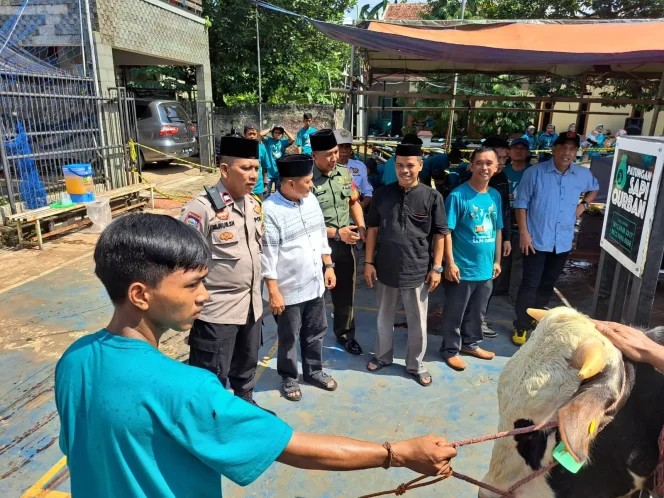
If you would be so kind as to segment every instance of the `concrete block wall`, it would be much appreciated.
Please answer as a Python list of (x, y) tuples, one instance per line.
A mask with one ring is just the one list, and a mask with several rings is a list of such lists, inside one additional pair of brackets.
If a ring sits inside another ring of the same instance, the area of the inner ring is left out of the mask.
[[(19, 46), (75, 46), (80, 44), (79, 0), (60, 0), (56, 2), (52, 0), (31, 0), (23, 12), (14, 31), (12, 38), (19, 41)], [(4, 24), (9, 18), (19, 12), (22, 4), (22, 0), (0, 0), (0, 26)]]

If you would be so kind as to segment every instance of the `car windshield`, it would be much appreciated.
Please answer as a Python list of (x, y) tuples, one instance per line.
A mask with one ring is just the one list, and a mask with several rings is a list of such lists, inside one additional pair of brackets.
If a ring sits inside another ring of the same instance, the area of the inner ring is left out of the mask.
[(189, 121), (189, 119), (185, 111), (180, 104), (174, 103), (163, 103), (159, 105), (159, 109), (162, 122), (175, 123), (185, 123)]

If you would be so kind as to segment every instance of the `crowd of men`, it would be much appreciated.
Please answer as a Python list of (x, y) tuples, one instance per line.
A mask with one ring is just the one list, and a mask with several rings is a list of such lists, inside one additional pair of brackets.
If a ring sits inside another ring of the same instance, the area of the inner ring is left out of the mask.
[[(450, 461), (457, 453), (443, 438), (428, 436), (385, 444), (296, 432), (272, 412), (257, 406), (253, 397), (262, 331), (264, 297), (278, 327), (277, 370), (284, 399), (296, 403), (304, 398), (297, 364), (299, 339), (304, 384), (327, 391), (337, 390), (338, 384), (323, 368), (323, 340), (328, 328), (324, 294), (331, 292), (334, 311), (332, 328), (338, 343), (351, 355), (362, 355), (362, 333), (356, 333), (353, 311), (358, 241), (365, 242), (364, 279), (376, 292), (378, 307), (376, 342), (366, 368), (370, 373), (393, 365), (394, 314), (398, 297), (402, 297), (408, 321), (405, 370), (424, 388), (434, 382), (423, 361), (427, 346), (427, 297), (439, 287), (445, 289), (441, 358), (454, 370), (466, 369), (462, 354), (490, 360), (495, 354), (480, 347), (483, 340), (496, 335), (483, 320), (493, 294), (511, 294), (515, 308), (513, 343), (523, 345), (534, 326), (525, 310), (546, 307), (571, 248), (575, 222), (597, 195), (598, 183), (587, 168), (574, 164), (581, 139), (573, 130), (554, 138), (550, 159), (533, 165), (528, 139), (520, 138), (509, 143), (493, 136), (471, 154), (468, 164), (454, 167), (443, 153), (424, 160), (418, 137), (404, 137), (386, 169), (396, 180), (372, 191), (364, 164), (353, 158), (351, 134), (344, 130), (315, 130), (308, 115), (295, 139), (281, 126), (261, 131), (248, 124), (244, 137), (224, 136), (217, 143), (221, 180), (184, 206), (179, 221), (167, 216), (142, 214), (120, 217), (103, 232), (95, 250), (95, 272), (107, 290), (115, 310), (109, 326), (72, 344), (56, 367), (56, 402), (61, 421), (60, 447), (67, 457), (74, 496), (221, 496), (220, 474), (244, 486), (259, 477), (274, 461), (300, 468), (339, 471), (404, 466), (426, 475), (451, 475)], [(189, 366), (169, 358), (158, 351), (160, 338), (170, 330), (189, 331)], [(623, 331), (611, 339), (621, 348)], [(285, 153), (295, 140), (298, 154)]]

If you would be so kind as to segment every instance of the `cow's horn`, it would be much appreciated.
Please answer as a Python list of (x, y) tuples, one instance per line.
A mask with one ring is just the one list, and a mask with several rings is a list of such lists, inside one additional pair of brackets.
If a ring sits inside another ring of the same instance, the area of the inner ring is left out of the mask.
[(603, 370), (606, 365), (607, 360), (605, 348), (601, 342), (596, 339), (588, 339), (579, 344), (579, 345), (573, 354), (571, 364), (573, 367), (579, 369), (578, 375), (580, 379), (587, 379), (594, 376)]
[(548, 312), (547, 310), (538, 309), (532, 308), (528, 308), (527, 311), (528, 315), (529, 315), (538, 322), (540, 322)]

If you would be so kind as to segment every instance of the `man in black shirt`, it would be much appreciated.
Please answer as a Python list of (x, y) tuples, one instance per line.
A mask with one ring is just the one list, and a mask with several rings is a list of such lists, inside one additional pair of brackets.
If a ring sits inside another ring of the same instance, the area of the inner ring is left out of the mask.
[[(421, 145), (401, 144), (396, 148), (395, 163), (398, 182), (390, 184), (375, 192), (366, 221), (368, 229), (366, 243), (365, 279), (370, 288), (376, 279), (378, 308), (377, 336), (374, 356), (366, 366), (369, 371), (374, 372), (393, 363), (393, 323), (398, 297), (401, 292), (408, 321), (408, 335), (406, 351), (406, 369), (421, 386), (430, 386), (433, 380), (422, 362), (427, 346), (427, 327), (428, 295), (440, 284), (445, 234), (449, 232), (442, 195), (434, 189), (418, 182), (418, 175), (423, 165)], [(380, 247), (375, 252), (380, 228)]]
[[(494, 148), (497, 158), (497, 168), (496, 172), (489, 181), (489, 186), (497, 190), (500, 195), (503, 218), (502, 241), (503, 248), (502, 261), (506, 260), (512, 251), (511, 242), (511, 208), (509, 196), (509, 180), (507, 176), (503, 171), (508, 159), (508, 152), (509, 146), (508, 142), (498, 137), (489, 137), (484, 141), (483, 146)], [(509, 283), (505, 284), (505, 280), (498, 278), (494, 284), (493, 295), (507, 295), (509, 290)], [(482, 325), (482, 333), (485, 338), (493, 338), (497, 337), (497, 332), (489, 327), (485, 321)], [(487, 306), (487, 312), (491, 299), (490, 297)]]

